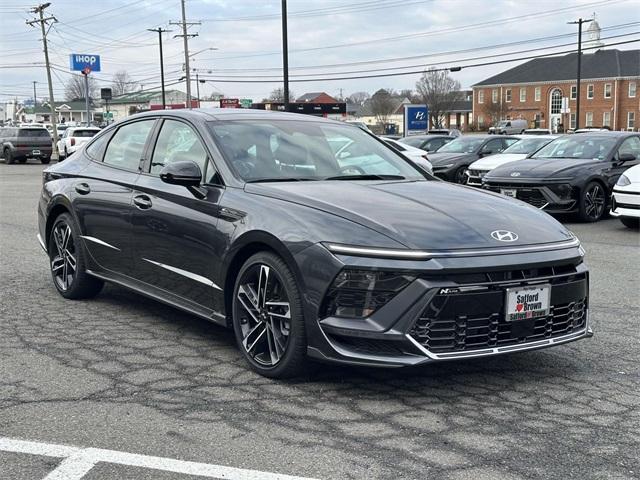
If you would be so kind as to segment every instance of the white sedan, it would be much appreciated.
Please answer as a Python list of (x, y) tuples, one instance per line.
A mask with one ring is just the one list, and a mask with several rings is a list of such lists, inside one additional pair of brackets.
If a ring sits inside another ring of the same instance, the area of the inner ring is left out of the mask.
[(619, 218), (626, 227), (637, 230), (640, 226), (640, 165), (636, 165), (626, 170), (619, 178), (613, 189), (611, 207), (611, 215)]
[(411, 146), (401, 142), (387, 138), (380, 138), (392, 148), (398, 151), (415, 163), (432, 174), (432, 165), (427, 156), (428, 152)]
[(482, 158), (472, 163), (466, 171), (466, 184), (471, 186), (482, 187), (482, 178), (491, 170), (506, 163), (525, 159), (530, 154), (538, 150), (558, 136), (554, 135), (517, 135), (520, 139), (500, 153)]
[(101, 130), (95, 127), (68, 127), (63, 133), (57, 143), (58, 151), (61, 159), (66, 158), (87, 142)]

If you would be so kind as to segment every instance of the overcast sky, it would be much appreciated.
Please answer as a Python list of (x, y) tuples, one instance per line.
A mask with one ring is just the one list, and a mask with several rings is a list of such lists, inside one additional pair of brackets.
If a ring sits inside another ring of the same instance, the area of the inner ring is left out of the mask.
[[(573, 43), (577, 26), (565, 24), (580, 17), (590, 18), (595, 11), (604, 37), (626, 35), (603, 42), (608, 43), (640, 39), (640, 24), (640, 0), (538, 0), (534, 1), (486, 0), (288, 0), (289, 20), (289, 57), (292, 79), (337, 77), (418, 71), (436, 63), (441, 67), (472, 64), (570, 49), (567, 45), (550, 50), (544, 47)], [(147, 89), (159, 85), (158, 35), (145, 30), (161, 26), (175, 31), (164, 35), (166, 83), (178, 81), (184, 60), (182, 38), (173, 38), (180, 28), (168, 22), (180, 20), (180, 0), (52, 0), (48, 11), (59, 20), (49, 32), (51, 59), (58, 69), (53, 76), (56, 99), (63, 99), (63, 83), (69, 79), (69, 53), (101, 54), (102, 72), (94, 75), (105, 87), (115, 71), (126, 70)], [(218, 90), (229, 97), (246, 97), (260, 100), (277, 86), (282, 64), (280, 0), (187, 0), (187, 18), (203, 24), (190, 27), (190, 32), (199, 36), (190, 39), (190, 52), (216, 47), (217, 51), (205, 51), (195, 56), (192, 64), (205, 78), (273, 81), (269, 83), (238, 83), (208, 82), (202, 85), (201, 96)], [(16, 96), (20, 99), (32, 96), (32, 81), (37, 81), (38, 97), (46, 95), (46, 76), (39, 30), (24, 24), (32, 16), (25, 0), (0, 0), (0, 102)], [(323, 91), (335, 95), (388, 87), (396, 89), (414, 88), (419, 73), (404, 76), (297, 83), (292, 81), (290, 89), (298, 95), (312, 91)], [(467, 68), (452, 74), (465, 87), (518, 64), (507, 63), (490, 66)], [(630, 49), (640, 48), (637, 42), (609, 48)], [(186, 89), (184, 83), (169, 88)], [(524, 42), (500, 47), (495, 45)], [(639, 24), (618, 27), (631, 22)]]

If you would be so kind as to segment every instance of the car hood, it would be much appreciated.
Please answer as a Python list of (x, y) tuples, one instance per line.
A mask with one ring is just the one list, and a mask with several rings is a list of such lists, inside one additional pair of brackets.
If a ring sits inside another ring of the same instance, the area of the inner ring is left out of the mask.
[(636, 165), (624, 171), (623, 174), (633, 183), (640, 183), (640, 165)]
[(516, 177), (521, 180), (528, 178), (572, 177), (573, 171), (596, 165), (602, 163), (602, 160), (578, 159), (563, 159), (559, 158), (553, 159), (535, 159), (531, 158), (520, 161), (512, 165), (511, 164), (503, 165), (492, 170), (485, 178), (489, 180), (493, 178), (512, 178)]
[(474, 153), (440, 153), (436, 152), (434, 153), (429, 153), (428, 158), (434, 166), (438, 166), (454, 162), (461, 160), (476, 159), (478, 156)]
[(478, 160), (470, 165), (468, 169), (475, 170), (491, 170), (506, 163), (514, 161), (522, 160), (526, 158), (527, 154), (498, 154), (490, 156)]
[[(454, 185), (438, 181), (382, 182), (317, 181), (308, 182), (247, 184), (245, 188), (247, 192), (307, 206), (355, 222), (399, 242), (408, 248), (438, 250), (499, 247), (557, 242), (572, 238), (571, 233), (550, 216), (524, 203), (495, 194), (468, 187)], [(491, 232), (497, 230), (507, 230), (517, 233), (518, 240), (507, 244), (491, 238)], [(332, 241), (331, 223), (327, 222), (326, 241)], [(297, 227), (304, 230), (304, 224)]]

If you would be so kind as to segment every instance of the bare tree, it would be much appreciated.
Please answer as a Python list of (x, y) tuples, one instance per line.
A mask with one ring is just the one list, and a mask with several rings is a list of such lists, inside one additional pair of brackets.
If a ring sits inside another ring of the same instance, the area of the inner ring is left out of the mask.
[(505, 113), (505, 109), (502, 103), (498, 102), (484, 103), (482, 110), (489, 120), (492, 125), (496, 125), (499, 121), (503, 119)]
[(400, 90), (399, 95), (400, 97), (408, 99), (413, 102), (416, 98), (415, 92), (413, 90), (409, 89), (404, 89)]
[(359, 105), (363, 105), (370, 97), (370, 93), (363, 91), (359, 91), (353, 93), (347, 97), (347, 102)]
[[(82, 75), (73, 75), (65, 85), (65, 100), (70, 101), (74, 100), (85, 99), (85, 81)], [(93, 77), (89, 76), (88, 80), (89, 86), (89, 98), (96, 98), (99, 96), (98, 91), (98, 86), (97, 82)]]
[[(263, 102), (284, 102), (284, 90), (281, 86), (272, 91), (267, 99), (263, 99)], [(289, 90), (289, 101), (291, 102), (295, 101), (296, 95), (292, 90)]]
[(424, 73), (420, 79), (416, 84), (416, 90), (418, 98), (428, 106), (432, 125), (436, 128), (442, 128), (444, 117), (446, 113), (452, 110), (455, 102), (464, 99), (461, 89), (460, 83), (452, 78), (447, 71), (438, 71), (434, 69), (430, 69)]
[(394, 113), (398, 106), (398, 102), (393, 95), (393, 91), (384, 89), (380, 89), (374, 93), (368, 101), (371, 111), (375, 117), (378, 124), (383, 125), (389, 122), (389, 117)]
[(117, 96), (136, 91), (138, 88), (138, 82), (131, 77), (126, 70), (119, 70), (113, 75), (111, 89), (112, 87), (112, 95)]

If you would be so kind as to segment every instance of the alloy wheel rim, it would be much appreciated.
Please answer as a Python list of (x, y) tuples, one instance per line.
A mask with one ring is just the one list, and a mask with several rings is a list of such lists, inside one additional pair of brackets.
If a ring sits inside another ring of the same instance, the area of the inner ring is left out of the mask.
[(274, 269), (264, 264), (256, 264), (246, 271), (239, 286), (236, 298), (238, 305), (239, 320), (242, 337), (242, 345), (245, 351), (255, 362), (264, 367), (273, 367), (278, 364), (286, 352), (290, 337), (291, 315), (290, 303), (281, 279)]
[(68, 290), (75, 277), (77, 268), (76, 251), (70, 226), (63, 222), (56, 225), (52, 233), (56, 250), (52, 256), (51, 263), (51, 269), (56, 283), (59, 288), (64, 291)]
[(595, 185), (585, 193), (585, 212), (589, 218), (594, 219), (598, 219), (602, 214), (604, 210), (604, 206), (605, 202), (604, 193), (603, 189), (599, 185)]

